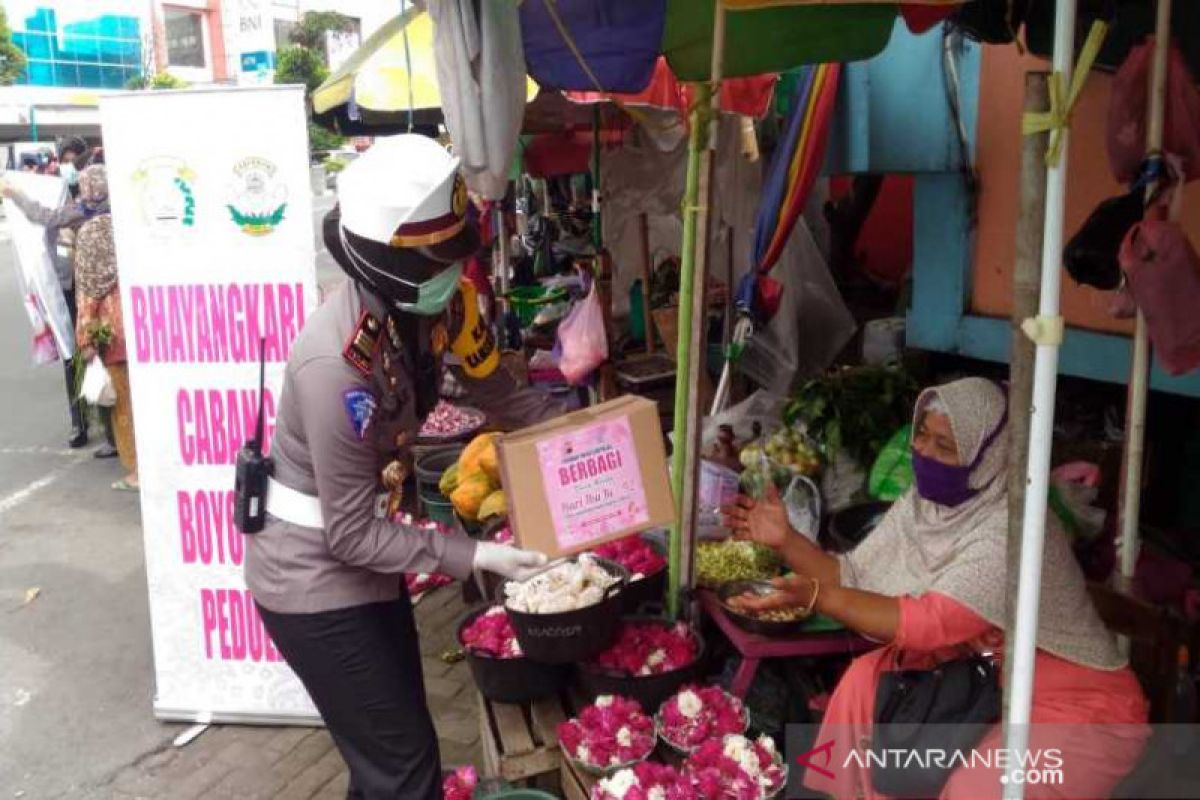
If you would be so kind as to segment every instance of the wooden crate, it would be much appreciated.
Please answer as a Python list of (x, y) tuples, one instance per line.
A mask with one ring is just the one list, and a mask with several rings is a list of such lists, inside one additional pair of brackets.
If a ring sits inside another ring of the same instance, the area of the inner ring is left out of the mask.
[(567, 759), (563, 759), (561, 765), (560, 776), (562, 796), (567, 800), (589, 800), (592, 787), (596, 784), (596, 779), (579, 769)]
[(480, 711), (480, 726), (485, 774), (490, 777), (498, 777), (510, 782), (557, 791), (562, 760), (556, 732), (558, 725), (574, 714), (568, 700), (557, 698), (541, 700), (532, 704), (516, 705), (493, 703), (477, 694)]

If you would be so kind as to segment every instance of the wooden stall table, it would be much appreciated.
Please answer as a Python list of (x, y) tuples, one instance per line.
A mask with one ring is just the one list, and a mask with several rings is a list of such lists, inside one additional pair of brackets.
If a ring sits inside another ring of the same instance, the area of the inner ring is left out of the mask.
[(480, 728), (485, 777), (502, 779), (511, 783), (554, 791), (558, 791), (562, 757), (557, 737), (557, 726), (575, 714), (575, 703), (568, 697), (552, 697), (525, 704), (516, 705), (493, 703), (476, 692), (480, 713)]
[(568, 759), (563, 758), (561, 762), (561, 771), (560, 775), (562, 796), (567, 800), (589, 800), (592, 789), (597, 782), (596, 778), (582, 771)]
[(846, 630), (799, 634), (791, 637), (768, 637), (748, 632), (739, 627), (728, 615), (714, 592), (702, 589), (698, 594), (701, 605), (705, 612), (718, 626), (741, 656), (741, 662), (732, 680), (731, 690), (734, 695), (744, 698), (752, 684), (761, 663), (764, 659), (775, 658), (853, 655), (872, 649), (877, 645), (853, 632)]

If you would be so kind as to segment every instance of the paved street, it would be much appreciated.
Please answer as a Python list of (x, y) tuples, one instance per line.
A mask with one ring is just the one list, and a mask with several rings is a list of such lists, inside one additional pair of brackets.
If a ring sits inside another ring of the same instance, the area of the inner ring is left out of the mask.
[[(61, 367), (32, 367), (28, 357), (29, 327), (17, 293), (11, 247), (0, 226), (0, 371), (0, 638), (0, 798), (269, 798), (344, 797), (345, 770), (327, 734), (320, 729), (214, 726), (186, 747), (174, 748), (171, 741), (187, 726), (159, 723), (152, 718), (153, 674), (139, 508), (136, 494), (113, 492), (109, 485), (123, 474), (117, 461), (94, 461), (91, 446), (77, 452), (66, 448), (68, 425)], [(456, 585), (428, 596), (418, 607), (429, 692), (446, 765), (477, 761), (477, 712), (465, 664), (446, 665), (437, 657), (451, 642), (461, 605)], [(327, 253), (318, 258), (318, 280), (326, 286), (340, 276)], [(332, 201), (319, 199), (317, 221)]]

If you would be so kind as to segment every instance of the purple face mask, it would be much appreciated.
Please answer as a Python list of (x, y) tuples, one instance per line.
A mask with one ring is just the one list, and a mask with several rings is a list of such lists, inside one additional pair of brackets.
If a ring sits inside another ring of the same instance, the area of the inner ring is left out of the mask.
[(973, 462), (968, 465), (949, 465), (921, 454), (914, 448), (912, 452), (912, 465), (917, 492), (925, 500), (948, 507), (957, 507), (978, 494), (985, 487), (975, 488), (970, 487), (971, 473), (980, 463), (995, 440), (1005, 428), (1008, 413), (1006, 404), (1004, 414), (994, 430), (986, 438)]

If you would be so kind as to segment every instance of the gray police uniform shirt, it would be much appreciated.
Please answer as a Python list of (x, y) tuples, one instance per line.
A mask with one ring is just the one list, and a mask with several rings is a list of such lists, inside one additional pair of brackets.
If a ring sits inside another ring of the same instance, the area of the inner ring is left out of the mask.
[[(377, 496), (384, 491), (380, 479), (382, 468), (395, 457), (397, 434), (418, 430), (412, 378), (398, 363), (397, 407), (392, 413), (385, 411), (383, 377), (377, 365), (369, 376), (355, 368), (343, 355), (365, 309), (375, 304), (347, 280), (313, 314), (296, 340), (287, 364), (271, 450), (275, 480), (292, 489), (319, 499), (325, 529), (307, 528), (270, 516), (263, 531), (246, 537), (245, 580), (258, 604), (276, 613), (312, 613), (399, 598), (403, 573), (443, 573), (462, 580), (470, 576), (476, 543), (460, 533), (449, 534), (401, 525), (376, 516)], [(472, 402), (500, 426), (515, 428), (562, 414), (563, 406), (542, 393), (518, 386), (506, 369), (499, 368), (486, 378), (474, 379), (454, 370)], [(375, 401), (366, 423), (354, 409), (367, 392)], [(379, 347), (387, 346), (385, 333)]]

